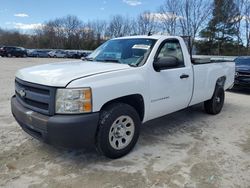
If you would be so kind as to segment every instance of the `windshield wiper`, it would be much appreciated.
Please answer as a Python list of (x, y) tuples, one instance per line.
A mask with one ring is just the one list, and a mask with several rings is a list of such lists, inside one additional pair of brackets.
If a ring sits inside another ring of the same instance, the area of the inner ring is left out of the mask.
[(100, 61), (108, 62), (121, 63), (119, 60), (115, 59), (104, 59)]
[(81, 60), (85, 61), (93, 61), (95, 59), (92, 58), (84, 57), (85, 58)]
[(129, 65), (131, 67), (139, 67), (137, 65), (133, 64), (126, 64)]
[(117, 63), (122, 64), (122, 62), (120, 60), (116, 59), (95, 59), (95, 61), (104, 62)]

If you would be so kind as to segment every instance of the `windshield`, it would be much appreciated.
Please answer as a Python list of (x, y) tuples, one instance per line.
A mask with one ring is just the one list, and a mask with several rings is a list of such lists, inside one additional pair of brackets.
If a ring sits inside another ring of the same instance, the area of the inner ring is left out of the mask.
[(154, 45), (156, 41), (157, 40), (151, 39), (117, 39), (113, 40), (110, 40), (105, 43), (99, 47), (92, 53), (86, 58), (87, 60), (105, 62), (111, 62), (116, 63), (127, 64), (131, 66), (139, 66), (146, 59)]
[(250, 58), (237, 58), (235, 61), (236, 65), (246, 65), (250, 66)]

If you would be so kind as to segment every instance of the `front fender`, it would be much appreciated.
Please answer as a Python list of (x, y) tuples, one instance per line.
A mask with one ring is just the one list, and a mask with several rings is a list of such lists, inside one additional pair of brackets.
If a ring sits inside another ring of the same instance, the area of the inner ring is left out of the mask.
[(99, 112), (103, 105), (112, 100), (118, 98), (125, 96), (136, 94), (140, 94), (145, 102), (145, 117), (149, 107), (147, 101), (149, 101), (149, 97), (147, 94), (148, 87), (146, 83), (144, 70), (141, 68), (133, 68), (133, 69), (117, 71), (100, 74), (92, 76), (85, 78), (78, 79), (71, 82), (67, 87), (68, 88), (91, 87), (92, 91), (93, 112)]

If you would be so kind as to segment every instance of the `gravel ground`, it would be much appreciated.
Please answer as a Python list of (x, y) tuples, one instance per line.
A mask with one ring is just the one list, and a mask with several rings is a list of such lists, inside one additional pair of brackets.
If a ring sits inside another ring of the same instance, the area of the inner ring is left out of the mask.
[(250, 187), (250, 91), (241, 90), (226, 92), (226, 101), (222, 112), (216, 116), (205, 114), (201, 104), (150, 122), (142, 126), (140, 139), (135, 148), (129, 155), (117, 160), (110, 160), (97, 154), (93, 151), (79, 150), (71, 150), (53, 147), (39, 142), (23, 132), (13, 118), (10, 111), (10, 98), (14, 91), (14, 74), (19, 68), (56, 61), (66, 61), (67, 59), (11, 58), (0, 58), (0, 108), (0, 187), (96, 187), (175, 187), (199, 188), (216, 187)]

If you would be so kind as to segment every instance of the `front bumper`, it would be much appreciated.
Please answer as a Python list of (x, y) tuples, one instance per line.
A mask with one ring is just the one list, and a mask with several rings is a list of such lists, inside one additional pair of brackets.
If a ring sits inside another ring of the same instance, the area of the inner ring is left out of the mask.
[(234, 86), (235, 85), (236, 86), (250, 88), (250, 78), (235, 78)]
[(95, 137), (97, 129), (99, 117), (99, 113), (95, 113), (79, 115), (61, 115), (47, 116), (33, 111), (22, 106), (17, 100), (14, 95), (11, 100), (11, 107), (12, 113), (16, 120), (25, 132), (26, 132), (32, 136), (49, 144), (66, 147), (72, 148), (93, 147), (95, 143)]

